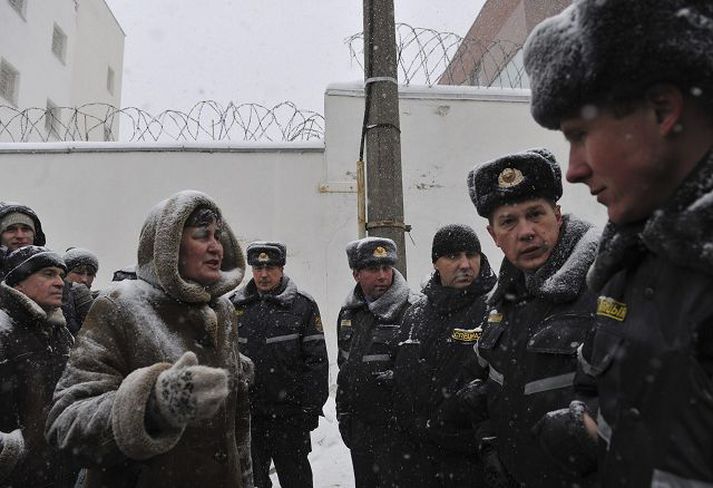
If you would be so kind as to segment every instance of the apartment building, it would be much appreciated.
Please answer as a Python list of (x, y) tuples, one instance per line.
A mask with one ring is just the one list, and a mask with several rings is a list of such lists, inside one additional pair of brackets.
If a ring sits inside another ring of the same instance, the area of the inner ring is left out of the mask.
[[(75, 138), (83, 140), (116, 140), (118, 136), (118, 121), (112, 121), (105, 127), (99, 127), (91, 131), (77, 127), (77, 111), (62, 107), (81, 108), (81, 116), (93, 119), (106, 118), (107, 106), (120, 107), (124, 43), (125, 34), (104, 0), (0, 0), (0, 141), (19, 140), (18, 131), (23, 131), (25, 141), (67, 139), (69, 127), (74, 127)], [(8, 127), (11, 113), (20, 111), (27, 116), (23, 118), (33, 128)]]

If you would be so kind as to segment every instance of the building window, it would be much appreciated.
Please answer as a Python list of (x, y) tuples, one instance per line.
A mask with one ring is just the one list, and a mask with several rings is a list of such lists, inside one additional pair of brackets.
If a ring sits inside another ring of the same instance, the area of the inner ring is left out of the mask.
[(107, 72), (107, 90), (108, 90), (110, 94), (114, 95), (115, 79), (115, 73), (113, 69), (109, 66)]
[(24, 0), (8, 0), (9, 3), (16, 12), (24, 19), (25, 19), (26, 6), (26, 1)]
[(65, 61), (66, 48), (67, 40), (67, 36), (57, 24), (54, 24), (52, 40), (52, 51), (63, 64)]
[(45, 129), (49, 137), (59, 138), (60, 110), (58, 106), (49, 99), (47, 101), (45, 115)]
[(3, 59), (0, 59), (0, 96), (9, 102), (13, 105), (17, 105), (17, 99), (19, 84), (19, 72), (10, 64)]

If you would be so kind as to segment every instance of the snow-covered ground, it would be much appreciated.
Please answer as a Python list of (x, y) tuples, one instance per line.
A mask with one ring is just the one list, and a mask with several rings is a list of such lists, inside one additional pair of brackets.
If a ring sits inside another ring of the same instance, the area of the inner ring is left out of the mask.
[[(333, 391), (324, 407), (325, 417), (320, 417), (319, 427), (312, 434), (312, 451), (309, 457), (312, 466), (315, 488), (352, 488), (354, 484), (351, 462), (349, 451), (341, 440), (336, 419), (334, 397)], [(272, 473), (273, 487), (280, 487), (276, 474)]]

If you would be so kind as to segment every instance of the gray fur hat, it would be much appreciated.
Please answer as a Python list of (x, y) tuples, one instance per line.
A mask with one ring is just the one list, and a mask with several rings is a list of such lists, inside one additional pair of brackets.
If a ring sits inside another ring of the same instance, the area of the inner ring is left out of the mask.
[(18, 249), (10, 253), (5, 260), (5, 266), (8, 271), (4, 280), (8, 286), (13, 287), (27, 278), (34, 273), (46, 267), (56, 267), (61, 269), (66, 272), (67, 268), (62, 258), (56, 253), (45, 247), (30, 245)]
[(531, 114), (539, 124), (550, 129), (558, 129), (562, 119), (573, 114), (586, 104), (640, 98), (645, 89), (659, 82), (673, 83), (683, 91), (702, 97), (702, 102), (711, 103), (713, 97), (713, 2), (706, 0), (578, 0), (559, 14), (540, 23), (531, 33), (524, 47), (524, 65), (530, 80), (532, 96)]
[(92, 268), (95, 274), (98, 272), (99, 266), (98, 259), (96, 255), (87, 249), (75, 247), (68, 248), (63, 257), (65, 263), (68, 271), (71, 271), (78, 267), (83, 265)]
[(470, 197), (479, 215), (488, 219), (494, 210), (499, 206), (536, 198), (544, 198), (556, 203), (562, 195), (562, 182), (561, 170), (553, 154), (545, 148), (535, 148), (504, 156), (475, 167), (468, 175), (467, 181)]
[(248, 245), (246, 252), (248, 265), (253, 266), (264, 266), (268, 265), (285, 266), (287, 253), (286, 247), (283, 243), (274, 241), (270, 242), (266, 241), (254, 241)]
[(393, 266), (397, 260), (397, 248), (395, 243), (392, 239), (377, 237), (367, 237), (362, 239), (353, 241), (348, 244), (346, 248), (346, 252), (350, 268), (357, 270), (376, 265), (386, 265)]

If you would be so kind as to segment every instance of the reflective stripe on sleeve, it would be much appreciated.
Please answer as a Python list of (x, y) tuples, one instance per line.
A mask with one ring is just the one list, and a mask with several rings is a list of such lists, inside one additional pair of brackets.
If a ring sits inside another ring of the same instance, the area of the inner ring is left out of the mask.
[(487, 365), (489, 365), (488, 361), (481, 357), (478, 350), (478, 343), (476, 343), (473, 347), (474, 350), (477, 357), (478, 362), (480, 366), (484, 368), (489, 366)]
[(503, 386), (504, 381), (504, 377), (503, 374), (494, 369), (491, 364), (489, 371), (489, 379), (491, 379), (500, 385)]
[(524, 388), (524, 394), (527, 395), (563, 388), (568, 387), (573, 385), (575, 376), (575, 372), (549, 377), (527, 383)]
[(299, 338), (299, 334), (297, 333), (293, 333), (295, 334), (291, 334), (266, 338), (266, 344), (282, 342), (288, 341), (295, 340)]
[(304, 336), (302, 340), (303, 342), (316, 341), (324, 341), (324, 334), (316, 334), (312, 335)]
[(652, 479), (651, 488), (713, 488), (713, 484), (707, 482), (689, 479), (680, 477), (672, 473), (656, 469), (655, 468)]
[(362, 358), (362, 362), (369, 362), (386, 361), (390, 361), (392, 357), (388, 354), (374, 354), (372, 355), (364, 355)]
[(585, 359), (582, 352), (583, 344), (578, 347), (577, 351), (577, 355), (578, 361), (584, 373), (591, 376), (594, 376), (593, 369), (592, 365)]
[(606, 420), (601, 413), (601, 410), (598, 410), (597, 417), (597, 421), (598, 433), (601, 438), (606, 442), (607, 446), (607, 451), (609, 446), (612, 432), (611, 428)]

